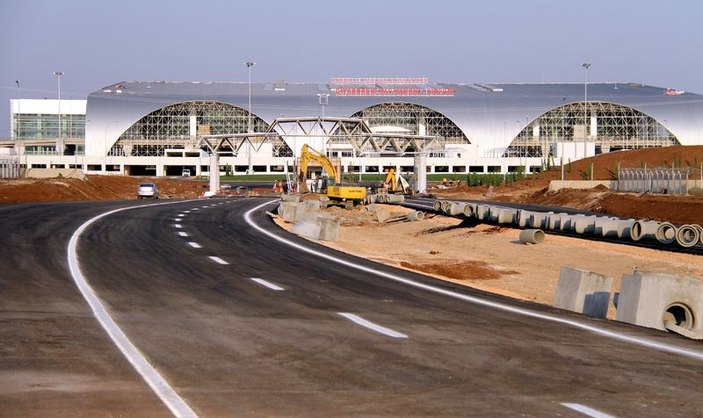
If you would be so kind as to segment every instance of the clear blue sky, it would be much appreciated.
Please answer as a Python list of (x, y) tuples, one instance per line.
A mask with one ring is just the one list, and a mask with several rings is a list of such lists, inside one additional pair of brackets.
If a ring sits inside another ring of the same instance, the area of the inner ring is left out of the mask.
[(0, 139), (9, 137), (9, 100), (17, 97), (16, 79), (20, 81), (22, 98), (56, 98), (57, 86), (53, 71), (62, 70), (62, 98), (82, 99), (99, 88), (123, 80), (178, 80), (247, 81), (244, 60), (255, 60), (252, 81), (323, 81), (331, 77), (429, 77), (431, 82), (583, 82), (582, 61), (593, 63), (588, 73), (589, 82), (630, 81), (703, 93), (703, 3), (699, 0), (609, 0), (581, 1), (559, 0), (427, 0), (281, 1), (269, 0), (243, 1), (209, 0), (189, 1), (1, 0), (0, 5)]

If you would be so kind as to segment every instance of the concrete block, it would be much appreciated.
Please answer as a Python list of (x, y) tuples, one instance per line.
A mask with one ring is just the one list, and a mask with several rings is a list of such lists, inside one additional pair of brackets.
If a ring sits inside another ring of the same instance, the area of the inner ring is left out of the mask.
[(593, 317), (602, 318), (606, 318), (608, 309), (613, 278), (596, 273), (588, 271), (562, 266), (560, 273), (560, 277), (557, 286), (554, 306), (560, 308), (581, 313)]
[(281, 200), (284, 202), (300, 202), (300, 195), (292, 194), (285, 194), (281, 196)]
[(676, 325), (689, 330), (703, 331), (703, 282), (697, 278), (656, 272), (639, 271), (632, 274), (623, 275), (616, 313), (616, 320), (642, 326), (665, 330), (665, 321), (670, 320)]
[(320, 228), (319, 239), (333, 242), (337, 241), (340, 227), (340, 223), (338, 219), (332, 215), (328, 214), (318, 214), (316, 220)]
[(283, 218), (284, 222), (291, 223), (299, 222), (303, 220), (305, 215), (305, 204), (301, 202), (284, 202), (282, 213), (279, 215)]
[(380, 209), (375, 212), (377, 220), (379, 223), (383, 223), (387, 221), (390, 217), (390, 213), (388, 211), (381, 209)]
[(305, 202), (306, 210), (311, 211), (319, 211), (321, 206), (320, 201), (318, 200), (306, 200)]
[(291, 232), (297, 235), (308, 238), (316, 240), (320, 240), (320, 235), (321, 229), (319, 225), (315, 222), (307, 221), (299, 222), (292, 227)]

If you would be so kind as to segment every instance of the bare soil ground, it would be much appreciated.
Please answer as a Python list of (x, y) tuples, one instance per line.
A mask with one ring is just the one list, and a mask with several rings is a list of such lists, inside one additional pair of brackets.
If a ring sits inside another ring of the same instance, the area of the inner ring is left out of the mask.
[[(471, 227), (460, 226), (458, 220), (440, 216), (429, 216), (423, 221), (378, 223), (373, 216), (362, 209), (348, 211), (338, 208), (331, 208), (343, 221), (338, 242), (326, 244), (338, 249), (399, 267), (422, 272), (477, 288), (517, 298), (549, 304), (553, 302), (555, 289), (561, 265), (594, 271), (612, 276), (617, 290), (621, 276), (636, 267), (641, 270), (660, 271), (703, 278), (703, 257), (572, 238), (548, 235), (544, 243), (530, 246), (520, 244), (518, 240), (519, 230), (482, 225)], [(652, 219), (680, 224), (689, 223), (703, 224), (703, 196), (644, 195), (615, 193), (606, 189), (547, 191), (549, 181), (561, 177), (561, 170), (552, 170), (533, 178), (497, 187), (460, 187), (430, 190), (439, 198), (497, 200), (563, 206), (640, 219)], [(84, 179), (0, 180), (0, 203), (45, 201), (105, 200), (136, 199), (136, 186), (146, 178), (107, 176), (89, 176)], [(698, 179), (703, 158), (703, 146), (690, 147), (674, 147), (612, 153), (567, 164), (566, 179), (576, 180), (590, 178), (606, 180), (614, 178), (618, 166), (625, 168), (670, 166), (691, 167), (692, 177)], [(163, 198), (193, 198), (201, 196), (208, 184), (187, 179), (148, 178), (159, 186)], [(388, 207), (395, 217), (401, 216), (408, 210), (400, 207)]]

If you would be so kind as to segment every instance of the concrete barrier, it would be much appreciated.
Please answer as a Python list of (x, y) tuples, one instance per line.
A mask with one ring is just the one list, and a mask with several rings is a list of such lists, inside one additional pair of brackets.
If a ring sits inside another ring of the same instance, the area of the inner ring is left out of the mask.
[(600, 274), (588, 271), (562, 266), (560, 272), (559, 280), (557, 286), (554, 306), (559, 308), (581, 313), (593, 317), (602, 318), (606, 318), (608, 309), (613, 278)]
[(297, 235), (308, 238), (316, 240), (320, 240), (320, 233), (321, 229), (318, 223), (314, 221), (302, 221), (297, 223), (291, 228), (291, 232)]
[(665, 321), (669, 321), (685, 329), (699, 331), (703, 331), (703, 282), (696, 278), (656, 272), (639, 271), (632, 274), (623, 275), (617, 307), (616, 320), (660, 330), (665, 330)]
[(302, 202), (284, 202), (283, 207), (282, 213), (280, 214), (284, 221), (288, 223), (295, 223), (304, 220), (305, 214), (305, 204)]
[(297, 194), (284, 194), (281, 196), (281, 200), (284, 202), (300, 202), (301, 200), (300, 198), (301, 196)]
[(319, 213), (316, 218), (316, 222), (320, 228), (319, 239), (322, 240), (333, 242), (337, 241), (340, 227), (340, 223), (338, 219), (334, 216), (330, 214), (323, 213)]

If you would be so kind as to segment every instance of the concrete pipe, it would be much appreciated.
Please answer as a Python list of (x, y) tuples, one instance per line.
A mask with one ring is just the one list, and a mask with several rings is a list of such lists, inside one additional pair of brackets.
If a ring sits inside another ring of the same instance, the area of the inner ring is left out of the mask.
[(603, 232), (603, 228), (605, 224), (612, 220), (617, 218), (605, 217), (597, 217), (595, 218), (594, 229), (594, 233), (595, 235), (599, 235), (606, 236)]
[(621, 220), (618, 224), (616, 232), (617, 237), (622, 239), (623, 238), (629, 238), (630, 236), (630, 231), (632, 226), (635, 222), (635, 220), (633, 219), (630, 219), (626, 220)]
[(464, 216), (468, 217), (472, 217), (475, 216), (476, 210), (476, 205), (474, 204), (468, 203), (463, 207), (463, 212)]
[(436, 212), (438, 212), (442, 210), (442, 206), (443, 202), (440, 200), (435, 200), (433, 204), (433, 207)]
[(405, 199), (404, 195), (400, 194), (389, 194), (387, 195), (386, 196), (386, 203), (394, 204), (398, 204), (403, 203)]
[(476, 215), (479, 220), (488, 221), (490, 220), (490, 206), (481, 204), (478, 204), (476, 210)]
[(619, 226), (622, 221), (618, 219), (610, 219), (603, 223), (600, 228), (601, 230), (601, 235), (604, 237), (617, 237), (617, 231)]
[(499, 224), (512, 224), (516, 222), (518, 216), (518, 212), (516, 209), (508, 208), (498, 208), (497, 220)]
[(564, 231), (568, 231), (572, 229), (572, 222), (573, 216), (566, 214), (560, 216), (560, 230)]
[(549, 216), (553, 214), (552, 212), (547, 213), (537, 212), (533, 212), (532, 215), (531, 227), (533, 228), (540, 229), (544, 229), (547, 225), (547, 221)]
[(573, 226), (574, 224), (574, 231), (579, 234), (590, 234), (594, 233), (595, 229), (595, 216), (584, 216), (582, 217), (577, 217), (574, 221)]
[(451, 205), (454, 202), (448, 201), (442, 201), (441, 206), (442, 212), (446, 213), (444, 214), (449, 214), (449, 212)]
[(542, 230), (538, 229), (527, 229), (520, 232), (519, 239), (521, 243), (526, 244), (535, 244), (542, 243), (545, 239), (545, 234)]
[(526, 228), (530, 226), (531, 222), (531, 220), (532, 212), (526, 210), (522, 210), (519, 212), (518, 219), (518, 226), (522, 228)]
[(689, 248), (695, 246), (699, 241), (701, 236), (699, 230), (693, 225), (683, 225), (678, 228), (676, 235), (676, 240), (681, 247)]
[(630, 230), (630, 236), (633, 241), (648, 240), (656, 240), (656, 233), (659, 226), (659, 222), (655, 221), (645, 221), (637, 220), (632, 226)]
[(464, 215), (464, 208), (466, 204), (462, 202), (452, 202), (452, 203), (449, 209), (449, 214), (453, 216), (462, 215)]
[(503, 208), (496, 206), (490, 206), (489, 213), (489, 221), (494, 223), (498, 223), (498, 217), (499, 211)]
[(557, 214), (552, 214), (548, 216), (547, 223), (547, 228), (551, 230), (559, 230), (563, 228), (561, 226), (562, 222), (563, 216), (568, 214), (562, 213), (555, 213)]
[(663, 244), (671, 244), (677, 240), (677, 228), (672, 224), (668, 222), (662, 222), (658, 227), (655, 233), (655, 236), (658, 241)]
[(411, 211), (406, 215), (406, 219), (407, 219), (411, 221), (416, 221), (423, 220), (424, 218), (424, 212), (420, 211)]

